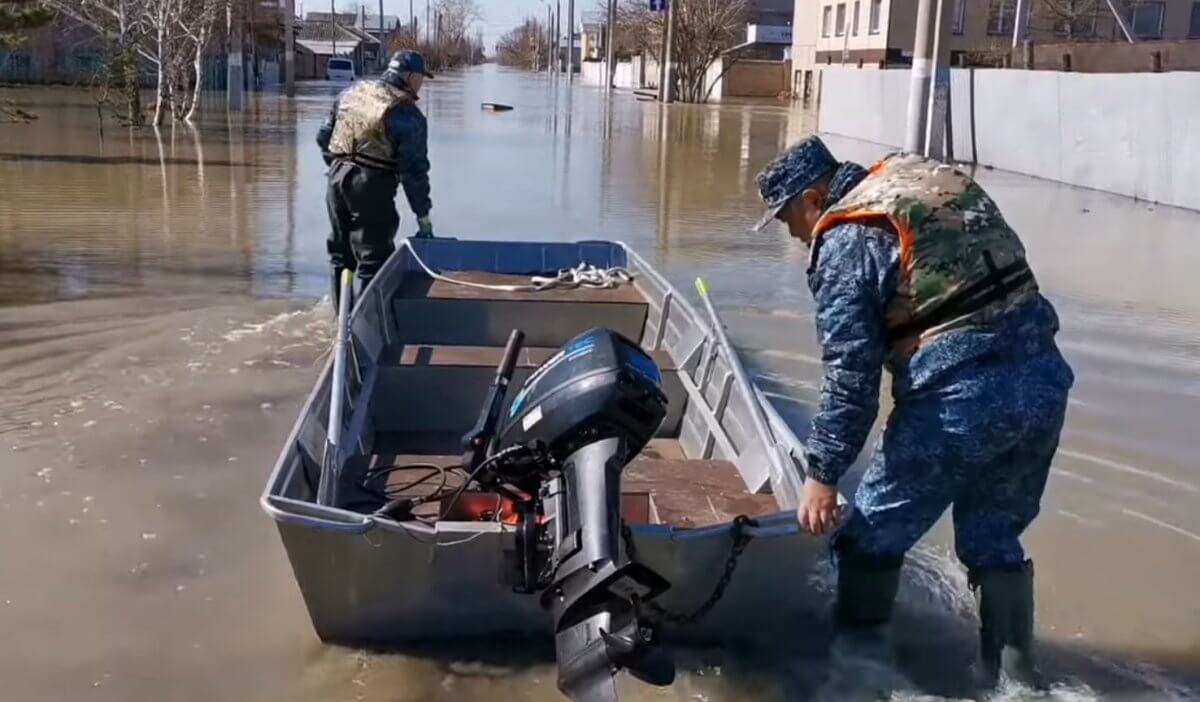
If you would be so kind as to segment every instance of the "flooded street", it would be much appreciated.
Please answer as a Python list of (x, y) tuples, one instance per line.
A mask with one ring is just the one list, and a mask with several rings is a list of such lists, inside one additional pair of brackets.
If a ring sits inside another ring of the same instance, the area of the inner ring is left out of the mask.
[[(40, 115), (36, 123), (0, 126), (0, 630), (0, 675), (7, 700), (375, 700), (558, 699), (553, 669), (537, 651), (500, 662), (465, 651), (423, 657), (368, 653), (321, 645), (311, 626), (274, 526), (258, 507), (259, 493), (329, 344), (323, 165), (313, 139), (337, 88), (303, 84), (294, 103), (268, 93), (233, 115), (214, 103), (195, 128), (125, 130), (98, 120), (88, 95), (67, 89), (1, 89), (1, 95)], [(977, 174), (1027, 244), (1032, 266), (1064, 322), (1060, 342), (1077, 375), (1068, 424), (1040, 516), (1025, 540), (1038, 568), (1038, 623), (1058, 699), (1195, 699), (1200, 693), (1200, 440), (1195, 436), (1200, 397), (1200, 215), (996, 171)], [(777, 151), (813, 129), (812, 115), (781, 105), (674, 106), (662, 120), (659, 105), (487, 66), (427, 83), (421, 103), (429, 118), (434, 228), (440, 236), (493, 239), (621, 239), (631, 244), (685, 292), (703, 274), (752, 369), (801, 434), (819, 393), (820, 365), (804, 273), (808, 251), (776, 228), (748, 233), (761, 212), (752, 177)], [(972, 605), (943, 523), (912, 558), (898, 634), (905, 670), (929, 693), (956, 695), (956, 676), (939, 670), (970, 656)], [(798, 632), (795, 656), (764, 662), (703, 651), (686, 653), (680, 682), (664, 691), (623, 683), (629, 700), (764, 700), (821, 698), (822, 632)], [(876, 146), (830, 137), (837, 156), (867, 162), (884, 152)], [(482, 112), (480, 101), (513, 103), (511, 113)], [(402, 235), (416, 230), (415, 220), (402, 204)]]

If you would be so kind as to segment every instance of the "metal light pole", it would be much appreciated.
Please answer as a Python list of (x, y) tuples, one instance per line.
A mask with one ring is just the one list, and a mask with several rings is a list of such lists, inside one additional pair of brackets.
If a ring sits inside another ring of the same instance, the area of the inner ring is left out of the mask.
[(574, 37), (575, 0), (568, 0), (568, 15), (566, 28), (568, 37), (567, 48), (566, 64), (568, 76), (568, 82), (573, 82), (574, 76), (574, 48), (575, 44)]
[(912, 67), (910, 77), (910, 91), (907, 109), (906, 133), (904, 147), (906, 153), (923, 154), (925, 150), (926, 122), (930, 91), (930, 80), (932, 73), (933, 41), (936, 29), (937, 17), (935, 5), (936, 0), (919, 0), (918, 5)]
[(556, 77), (561, 73), (561, 34), (562, 16), (561, 0), (556, 0), (555, 5), (555, 14), (553, 22), (553, 71)]
[(331, 58), (337, 55), (337, 25), (336, 10), (334, 4), (334, 0), (331, 0), (330, 7), (331, 20), (330, 21), (332, 46), (331, 51)]
[(953, 23), (954, 0), (938, 0), (937, 9), (936, 38), (933, 55), (934, 59), (932, 69), (932, 89), (929, 103), (924, 154), (929, 157), (944, 161), (952, 151), (947, 148), (947, 125), (950, 118), (949, 110), (950, 100), (950, 45)]
[(608, 0), (607, 28), (606, 45), (606, 79), (605, 84), (606, 90), (613, 90), (615, 81), (615, 36), (616, 14), (616, 4), (617, 0)]
[(285, 96), (290, 97), (295, 97), (295, 57), (294, 38), (295, 0), (286, 0), (284, 23), (285, 43), (284, 61), (285, 79)]
[(384, 16), (384, 11), (383, 0), (379, 0), (379, 46), (377, 58), (378, 67), (382, 73), (385, 64), (385, 56), (386, 50)]
[(1016, 0), (1015, 14), (1014, 19), (1014, 28), (1012, 42), (1012, 48), (1015, 49), (1020, 45), (1025, 36), (1027, 28), (1029, 4), (1027, 0)]
[(680, 0), (666, 0), (667, 3), (659, 71), (659, 100), (663, 103), (670, 103), (673, 99), (673, 73), (671, 69), (671, 62), (673, 54), (673, 39), (675, 19), (675, 4)]

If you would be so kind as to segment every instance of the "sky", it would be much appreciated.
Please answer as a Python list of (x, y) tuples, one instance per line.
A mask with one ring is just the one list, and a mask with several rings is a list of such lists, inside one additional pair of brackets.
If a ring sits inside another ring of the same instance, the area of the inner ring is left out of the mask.
[[(483, 31), (485, 44), (488, 52), (492, 53), (495, 43), (501, 35), (518, 25), (527, 17), (533, 15), (544, 17), (546, 10), (542, 0), (476, 0), (483, 10), (484, 20), (478, 28)], [(390, 14), (405, 18), (409, 12), (409, 0), (384, 0), (384, 14)], [(303, 11), (328, 11), (329, 0), (296, 0), (297, 14), (304, 16), (300, 9), (303, 2)], [(426, 0), (412, 0), (413, 11), (423, 24)], [(583, 9), (593, 9), (594, 0), (576, 0), (576, 13)], [(339, 9), (344, 5), (356, 5), (358, 0), (335, 0)], [(362, 0), (370, 7), (377, 7), (379, 0)], [(566, 0), (563, 0), (563, 13), (566, 14)]]

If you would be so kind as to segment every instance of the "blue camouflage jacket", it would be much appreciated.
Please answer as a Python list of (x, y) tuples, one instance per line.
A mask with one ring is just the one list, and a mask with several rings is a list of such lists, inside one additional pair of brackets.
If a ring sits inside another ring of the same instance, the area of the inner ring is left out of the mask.
[[(835, 484), (857, 457), (877, 416), (882, 368), (887, 366), (893, 377), (894, 412), (902, 412), (908, 403), (937, 400), (938, 395), (967, 383), (984, 364), (1015, 363), (1051, 351), (1058, 353), (1053, 341), (1059, 322), (1051, 304), (1040, 296), (1008, 313), (988, 327), (959, 330), (932, 339), (907, 358), (889, 358), (884, 313), (897, 287), (899, 248), (895, 235), (885, 229), (851, 222), (825, 232), (807, 275), (814, 299), (817, 331), (822, 350), (824, 374), (820, 403), (805, 450), (810, 476), (822, 483)], [(982, 404), (977, 411), (989, 411)]]
[[(428, 214), (431, 208), (429, 173), (430, 168), (427, 145), (427, 121), (421, 110), (414, 105), (392, 109), (387, 115), (386, 128), (388, 136), (396, 146), (395, 160), (401, 165), (398, 177), (414, 215), (422, 217)], [(322, 152), (326, 152), (335, 126), (341, 100), (340, 94), (333, 106), (329, 115), (319, 128), (316, 141)]]

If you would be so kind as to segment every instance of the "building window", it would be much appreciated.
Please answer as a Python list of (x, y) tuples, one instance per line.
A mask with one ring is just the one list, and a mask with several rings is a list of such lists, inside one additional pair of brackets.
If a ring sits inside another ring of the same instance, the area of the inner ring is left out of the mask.
[(1195, 0), (1192, 5), (1190, 19), (1189, 38), (1200, 38), (1200, 0)]
[(836, 7), (835, 30), (835, 36), (843, 36), (846, 31), (846, 3), (839, 3)]
[(987, 29), (988, 35), (1003, 35), (1008, 36), (1012, 35), (1014, 29), (1015, 7), (1015, 0), (989, 0), (989, 12)]
[(1165, 8), (1165, 3), (1161, 1), (1150, 1), (1146, 2), (1140, 2), (1133, 8), (1131, 25), (1134, 35), (1139, 39), (1160, 39), (1162, 35), (1163, 19)]
[(966, 0), (956, 0), (955, 9), (953, 31), (954, 35), (961, 35), (965, 33)]
[(829, 37), (830, 35), (832, 15), (832, 6), (825, 6), (823, 10), (822, 23), (822, 37)]
[(854, 36), (858, 36), (860, 32), (860, 0), (855, 0), (853, 6), (852, 25), (852, 33)]
[(884, 0), (871, 0), (869, 22), (869, 34), (880, 34), (881, 24), (882, 4)]

